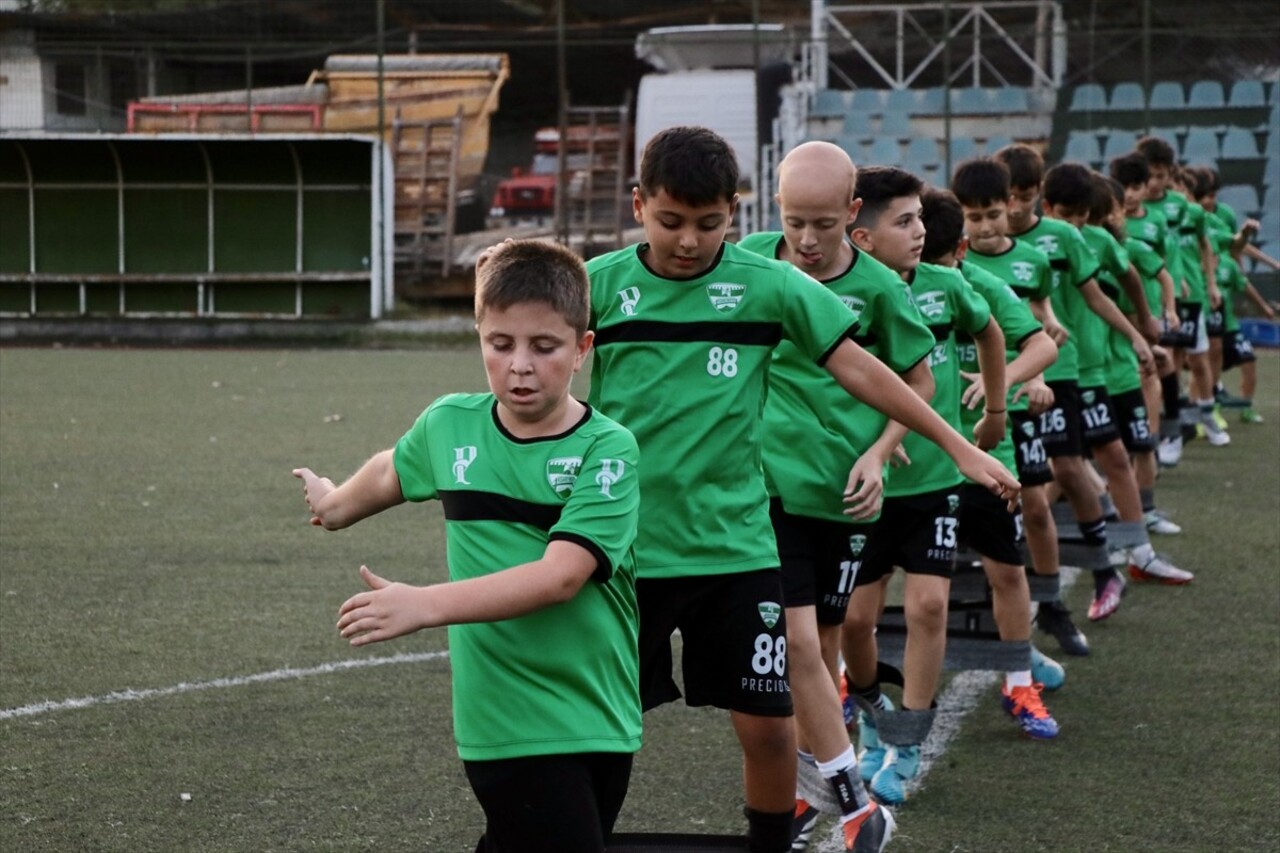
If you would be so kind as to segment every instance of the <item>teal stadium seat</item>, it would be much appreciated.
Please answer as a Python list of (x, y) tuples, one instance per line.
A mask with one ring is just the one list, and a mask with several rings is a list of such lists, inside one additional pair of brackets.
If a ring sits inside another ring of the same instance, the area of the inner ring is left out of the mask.
[(1253, 132), (1244, 128), (1232, 127), (1227, 130), (1222, 142), (1221, 159), (1256, 159), (1260, 157), (1256, 139)]
[(1269, 97), (1268, 102), (1273, 105), (1280, 105), (1280, 81), (1273, 81), (1270, 85)]
[(1223, 186), (1216, 195), (1219, 201), (1226, 204), (1243, 216), (1257, 216), (1262, 209), (1256, 188), (1249, 184)]
[(1123, 130), (1113, 130), (1106, 138), (1102, 148), (1102, 160), (1108, 163), (1113, 159), (1126, 154), (1134, 150), (1138, 135), (1131, 131)]
[(880, 115), (884, 113), (885, 99), (885, 91), (876, 89), (858, 89), (853, 91), (852, 102), (852, 107), (855, 112), (867, 115)]
[(911, 139), (907, 146), (903, 159), (907, 168), (919, 174), (919, 170), (925, 169), (936, 168), (941, 164), (941, 160), (938, 141), (930, 137), (917, 136)]
[(921, 115), (943, 115), (946, 96), (944, 87), (930, 87), (920, 90), (918, 109)]
[(919, 90), (909, 89), (893, 89), (888, 91), (884, 105), (886, 111), (900, 112), (909, 115), (917, 111), (919, 102)]
[(1186, 138), (1182, 145), (1180, 157), (1182, 161), (1187, 163), (1211, 165), (1217, 160), (1220, 152), (1217, 133), (1213, 129), (1204, 127), (1194, 127), (1189, 130)]
[(1075, 87), (1069, 107), (1069, 112), (1088, 112), (1105, 110), (1107, 106), (1106, 90), (1100, 84), (1086, 83)]
[(1068, 136), (1063, 156), (1064, 160), (1094, 165), (1102, 161), (1102, 154), (1097, 135), (1092, 131), (1078, 130), (1072, 130)]
[(876, 136), (867, 152), (867, 165), (880, 165), (895, 166), (901, 163), (901, 146), (896, 138), (884, 136)]
[(966, 160), (976, 158), (979, 154), (979, 148), (975, 140), (968, 136), (953, 136), (950, 141), (950, 157), (953, 169), (957, 164)]
[(952, 106), (953, 112), (961, 114), (986, 114), (992, 112), (994, 105), (993, 98), (989, 90), (982, 87), (963, 87), (952, 90)]
[(1149, 107), (1154, 110), (1180, 110), (1185, 108), (1187, 104), (1181, 83), (1171, 81), (1159, 81), (1153, 85), (1148, 103)]
[(1266, 106), (1266, 95), (1262, 81), (1256, 80), (1238, 80), (1232, 84), (1228, 100), (1228, 105), (1233, 108), (1256, 108)]
[(901, 140), (905, 140), (911, 138), (913, 134), (909, 115), (905, 112), (885, 111), (880, 128), (880, 134), (886, 136), (893, 136)]
[(995, 112), (1003, 114), (1016, 114), (1027, 113), (1029, 109), (1028, 94), (1025, 88), (1010, 86), (1005, 86), (991, 89), (992, 105)]
[(1013, 140), (1011, 136), (1003, 134), (998, 134), (987, 138), (985, 142), (985, 150), (987, 155), (992, 155), (996, 152), (1005, 147), (1012, 144)]
[(1188, 95), (1187, 106), (1192, 109), (1218, 109), (1226, 106), (1223, 87), (1221, 82), (1214, 80), (1201, 80), (1193, 83)]
[(1144, 109), (1145, 99), (1141, 85), (1135, 82), (1122, 82), (1116, 84), (1112, 91), (1108, 105), (1108, 109), (1112, 111), (1140, 111)]
[(818, 91), (815, 95), (814, 104), (811, 111), (812, 116), (843, 116), (847, 114), (849, 107), (849, 103), (846, 99), (848, 92), (837, 90), (826, 89)]

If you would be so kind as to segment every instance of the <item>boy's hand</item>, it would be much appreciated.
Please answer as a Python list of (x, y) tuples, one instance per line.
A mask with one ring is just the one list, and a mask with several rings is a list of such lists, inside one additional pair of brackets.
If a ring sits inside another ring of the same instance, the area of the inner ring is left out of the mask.
[(1055, 398), (1053, 390), (1039, 377), (1034, 377), (1021, 385), (1015, 393), (1011, 402), (1015, 403), (1025, 397), (1028, 402), (1028, 411), (1032, 414), (1037, 415), (1041, 414), (1054, 404)]
[(1021, 486), (1017, 479), (996, 459), (973, 445), (964, 445), (955, 458), (958, 468), (962, 474), (1007, 502), (1007, 507), (1010, 512), (1015, 511), (1020, 496)]
[(354, 595), (340, 606), (337, 627), (342, 637), (348, 639), (353, 647), (387, 640), (413, 632), (427, 626), (423, 599), (426, 589), (386, 580), (362, 565), (359, 572), (370, 591)]
[(1069, 332), (1054, 318), (1043, 324), (1043, 329), (1053, 340), (1060, 347), (1069, 339)]
[(982, 383), (981, 373), (960, 371), (960, 377), (970, 385), (962, 391), (961, 405), (972, 411), (985, 400), (985, 389)]
[(984, 451), (988, 451), (996, 447), (1005, 436), (1006, 428), (1006, 411), (992, 412), (988, 410), (974, 427), (974, 439), (977, 446)]
[(868, 520), (876, 515), (881, 508), (883, 495), (883, 462), (872, 453), (862, 455), (850, 470), (843, 498), (846, 507), (842, 513), (856, 521)]
[(292, 470), (293, 475), (303, 480), (304, 488), (304, 497), (312, 514), (310, 523), (315, 526), (323, 526), (323, 522), (317, 513), (316, 507), (322, 499), (335, 489), (335, 484), (328, 478), (318, 476), (310, 469), (305, 467)]
[(1154, 358), (1149, 344), (1139, 335), (1135, 335), (1132, 339), (1132, 343), (1143, 374), (1147, 374), (1152, 373), (1155, 369)]

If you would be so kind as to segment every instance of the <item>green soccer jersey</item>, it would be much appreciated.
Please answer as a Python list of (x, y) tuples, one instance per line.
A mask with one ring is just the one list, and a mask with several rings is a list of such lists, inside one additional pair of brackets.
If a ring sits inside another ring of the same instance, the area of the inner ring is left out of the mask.
[[(1004, 334), (1006, 343), (1006, 364), (1017, 358), (1021, 344), (1030, 336), (1043, 329), (1018, 294), (999, 277), (969, 261), (968, 255), (957, 267), (966, 280), (988, 305), (991, 315)], [(956, 332), (959, 371), (978, 373), (977, 346), (971, 335), (966, 332)], [(998, 445), (989, 452), (1010, 471), (1016, 471), (1016, 461), (1011, 432), (1007, 432)], [(961, 433), (967, 437), (972, 437), (976, 426), (983, 416), (983, 405), (972, 409), (961, 405), (960, 412)], [(1024, 399), (1013, 405), (1011, 401), (1016, 388), (1011, 388), (1005, 402), (1010, 411), (1026, 409)]]
[(594, 258), (586, 265), (591, 279), (592, 326), (596, 333), (590, 402), (634, 432), (646, 462), (641, 472), (641, 509), (635, 556), (640, 577), (652, 578), (710, 575), (777, 567), (778, 561), (762, 467), (763, 415), (772, 351), (783, 339), (793, 343), (801, 355), (820, 365), (857, 326), (851, 310), (833, 293), (788, 263), (766, 258), (733, 244), (725, 244), (709, 270), (691, 279), (669, 279), (653, 273), (642, 261), (648, 245), (642, 244)]
[(1049, 259), (1053, 279), (1052, 305), (1056, 316), (1069, 335), (1068, 340), (1060, 346), (1058, 360), (1045, 371), (1044, 379), (1049, 382), (1063, 380), (1076, 381), (1079, 377), (1078, 348), (1081, 344), (1081, 334), (1088, 331), (1086, 315), (1096, 317), (1088, 307), (1079, 288), (1092, 279), (1099, 266), (1077, 228), (1066, 222), (1041, 216), (1031, 229), (1015, 236), (1015, 240), (1028, 243), (1040, 249)]
[(1217, 284), (1222, 296), (1222, 307), (1225, 332), (1230, 333), (1238, 331), (1240, 326), (1234, 303), (1237, 296), (1245, 292), (1246, 278), (1237, 261), (1229, 253), (1224, 253), (1219, 259), (1216, 275)]
[(1232, 207), (1221, 201), (1216, 201), (1215, 204), (1214, 214), (1220, 219), (1233, 234), (1239, 229), (1239, 218), (1236, 212)]
[[(1163, 308), (1161, 286), (1158, 278), (1159, 272), (1165, 268), (1165, 264), (1158, 252), (1145, 242), (1131, 236), (1123, 244), (1131, 262), (1139, 273), (1148, 307), (1153, 316), (1158, 318), (1163, 316)], [(1137, 307), (1132, 305), (1125, 291), (1121, 290), (1116, 302), (1126, 314), (1133, 314)]]
[(1180, 269), (1189, 291), (1188, 299), (1204, 306), (1208, 303), (1207, 291), (1202, 264), (1202, 239), (1206, 234), (1205, 210), (1199, 204), (1192, 202), (1187, 204), (1183, 220), (1178, 229), (1178, 240)]
[(462, 760), (485, 760), (580, 752), (635, 752), (641, 745), (635, 570), (631, 549), (638, 521), (637, 443), (628, 431), (593, 409), (564, 434), (533, 439), (516, 438), (500, 425), (493, 394), (455, 394), (436, 399), (397, 443), (393, 457), (403, 496), (409, 501), (440, 500), (445, 514), (449, 575), (455, 581), (482, 576), (542, 558), (549, 540), (573, 541), (597, 557), (597, 572), (570, 601), (504, 621), (453, 625), (448, 630), (452, 669), (455, 737)]
[(1171, 276), (1175, 284), (1175, 296), (1179, 299), (1183, 298), (1181, 289), (1184, 277), (1182, 255), (1179, 246), (1179, 234), (1185, 217), (1188, 200), (1183, 194), (1168, 189), (1160, 200), (1144, 200), (1143, 205), (1149, 212), (1156, 211), (1164, 217), (1168, 229), (1165, 241), (1165, 247), (1162, 253)]
[[(978, 334), (991, 319), (991, 310), (956, 269), (921, 263), (909, 278), (911, 294), (935, 341), (929, 359), (936, 390), (929, 404), (945, 421), (959, 432), (962, 428), (960, 417), (961, 377), (956, 345), (956, 331)], [(894, 471), (885, 487), (885, 497), (903, 497), (948, 488), (964, 481), (955, 464), (935, 443), (914, 432), (909, 432), (902, 445), (912, 463)]]
[[(764, 418), (764, 471), (769, 494), (780, 498), (784, 509), (791, 514), (834, 521), (850, 521), (844, 514), (843, 492), (848, 472), (858, 457), (881, 436), (888, 419), (873, 408), (853, 398), (824, 370), (790, 341), (783, 341), (773, 353)], [(930, 354), (934, 341), (900, 276), (872, 257), (855, 249), (851, 265), (837, 277), (822, 282), (851, 309), (857, 323), (854, 340), (896, 372), (905, 373)], [(746, 237), (737, 245), (775, 259), (785, 242), (780, 232), (759, 232)]]
[[(1113, 364), (1116, 350), (1113, 338), (1118, 337), (1129, 349), (1136, 367), (1136, 356), (1132, 352), (1132, 344), (1095, 313), (1089, 310), (1086, 320), (1086, 331), (1079, 343), (1080, 387), (1107, 386), (1109, 374), (1116, 372), (1123, 376), (1128, 366)], [(1119, 305), (1119, 295), (1123, 292), (1120, 281), (1128, 273), (1129, 259), (1126, 251), (1110, 232), (1101, 226), (1085, 225), (1080, 232), (1100, 264), (1096, 279), (1102, 292)]]
[[(975, 276), (990, 274), (1013, 290), (1019, 297), (1024, 306), (1029, 306), (1030, 300), (1051, 298), (1052, 292), (1052, 274), (1047, 256), (1037, 248), (1029, 243), (1013, 241), (1006, 251), (992, 255), (984, 254), (969, 248), (959, 268), (967, 280), (976, 287)], [(1010, 404), (1010, 411), (1024, 411), (1029, 404), (1023, 399)], [(1020, 341), (1007, 341), (1016, 352), (1014, 345)], [(1004, 328), (999, 316), (996, 321)], [(1012, 388), (1010, 398), (1017, 389)]]

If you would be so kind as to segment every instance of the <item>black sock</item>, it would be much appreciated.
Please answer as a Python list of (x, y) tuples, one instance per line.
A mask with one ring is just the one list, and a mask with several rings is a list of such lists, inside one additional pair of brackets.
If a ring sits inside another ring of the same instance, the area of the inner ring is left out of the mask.
[(1107, 583), (1118, 575), (1113, 567), (1100, 570), (1094, 570), (1093, 575), (1096, 595), (1101, 595)]
[(1172, 373), (1161, 378), (1162, 393), (1164, 410), (1164, 416), (1172, 420), (1177, 420), (1180, 415), (1179, 380), (1176, 373)]
[(791, 837), (793, 813), (791, 810), (779, 813), (771, 813), (758, 811), (746, 806), (744, 812), (748, 821), (748, 853), (788, 853), (791, 849)]
[(854, 685), (851, 679), (848, 679), (848, 683), (856, 695), (877, 708), (882, 694), (880, 682), (873, 682), (871, 686), (865, 688), (861, 688)]
[(1107, 541), (1106, 534), (1106, 518), (1100, 518), (1094, 521), (1088, 522), (1082, 521), (1078, 523), (1082, 538), (1086, 544), (1097, 546), (1105, 546)]

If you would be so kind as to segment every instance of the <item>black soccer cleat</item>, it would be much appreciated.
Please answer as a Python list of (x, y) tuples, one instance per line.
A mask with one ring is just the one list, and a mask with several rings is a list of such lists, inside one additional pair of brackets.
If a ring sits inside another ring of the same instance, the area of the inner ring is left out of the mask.
[(1051, 635), (1056, 639), (1064, 653), (1075, 656), (1088, 656), (1090, 651), (1087, 639), (1071, 619), (1070, 611), (1059, 601), (1041, 603), (1036, 618), (1036, 622), (1040, 630)]

